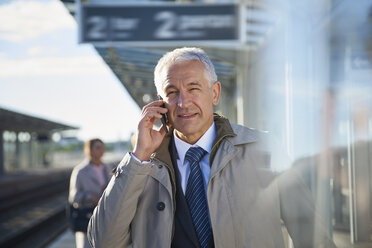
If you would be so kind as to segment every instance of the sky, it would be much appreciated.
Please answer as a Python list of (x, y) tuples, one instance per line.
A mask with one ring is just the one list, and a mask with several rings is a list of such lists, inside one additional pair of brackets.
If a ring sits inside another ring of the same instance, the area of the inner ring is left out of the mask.
[(14, 1), (0, 1), (0, 107), (14, 111), (78, 127), (77, 137), (82, 140), (98, 137), (106, 142), (130, 139), (131, 134), (135, 132), (140, 114), (140, 109), (135, 103), (124, 87), (90, 44), (78, 44), (77, 34), (78, 30), (77, 23), (64, 6), (59, 0), (12, 0)]

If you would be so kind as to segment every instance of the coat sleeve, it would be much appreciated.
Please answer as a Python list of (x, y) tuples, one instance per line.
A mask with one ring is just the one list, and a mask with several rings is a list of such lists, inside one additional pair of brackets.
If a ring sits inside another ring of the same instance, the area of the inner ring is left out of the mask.
[(84, 190), (84, 188), (82, 183), (83, 177), (82, 179), (81, 168), (79, 167), (75, 167), (72, 172), (71, 175), (70, 179), (69, 196), (69, 201), (71, 204), (76, 203), (80, 206), (80, 205), (84, 205), (88, 197), (88, 192)]
[(91, 245), (96, 248), (108, 248), (112, 247), (117, 248), (122, 247), (126, 247), (131, 244), (131, 223), (135, 215), (139, 198), (145, 187), (148, 176), (151, 170), (151, 164), (144, 165), (132, 158), (130, 154), (127, 153), (116, 169), (115, 176), (112, 177), (101, 198), (92, 216), (88, 225), (88, 238)]
[(331, 248), (336, 247), (335, 245), (329, 236), (325, 223), (317, 213), (315, 204), (309, 188), (305, 184), (296, 169), (292, 168), (279, 176), (278, 181), (280, 200), (280, 204), (281, 216), (286, 227), (293, 241), (294, 247), (329, 247)]

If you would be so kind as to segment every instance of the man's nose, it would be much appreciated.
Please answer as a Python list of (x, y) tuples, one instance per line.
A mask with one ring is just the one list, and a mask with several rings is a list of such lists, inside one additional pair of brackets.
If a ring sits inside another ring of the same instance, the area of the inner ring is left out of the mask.
[(180, 92), (178, 96), (177, 103), (178, 107), (183, 108), (187, 107), (190, 101), (190, 98), (187, 93), (183, 92)]

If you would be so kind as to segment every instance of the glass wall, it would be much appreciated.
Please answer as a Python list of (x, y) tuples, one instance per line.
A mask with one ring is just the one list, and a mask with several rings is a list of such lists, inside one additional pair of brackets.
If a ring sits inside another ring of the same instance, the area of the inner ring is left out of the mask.
[[(256, 105), (256, 111), (245, 110), (247, 117), (244, 124), (268, 130), (280, 145), (277, 153), (286, 153), (288, 160), (277, 160), (272, 169), (282, 172), (294, 167), (301, 168), (302, 175), (312, 192), (320, 213), (324, 218), (329, 231), (336, 243), (344, 247), (352, 243), (371, 243), (372, 227), (372, 85), (372, 0), (353, 1), (349, 0), (309, 0), (305, 1), (279, 0), (271, 1), (246, 1), (254, 7), (247, 12), (253, 16), (261, 13), (262, 25), (268, 26), (262, 35), (262, 41), (245, 54), (249, 61), (246, 83), (254, 86), (246, 88), (247, 96), (255, 100), (247, 100), (245, 107)], [(252, 26), (259, 26), (253, 22)]]

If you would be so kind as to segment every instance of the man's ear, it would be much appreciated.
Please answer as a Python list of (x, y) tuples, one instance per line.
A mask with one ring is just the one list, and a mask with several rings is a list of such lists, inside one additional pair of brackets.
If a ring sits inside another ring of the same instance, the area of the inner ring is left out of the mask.
[(218, 80), (217, 82), (215, 82), (212, 86), (213, 102), (212, 100), (213, 105), (215, 105), (216, 106), (219, 102), (219, 100), (221, 92), (221, 84)]

